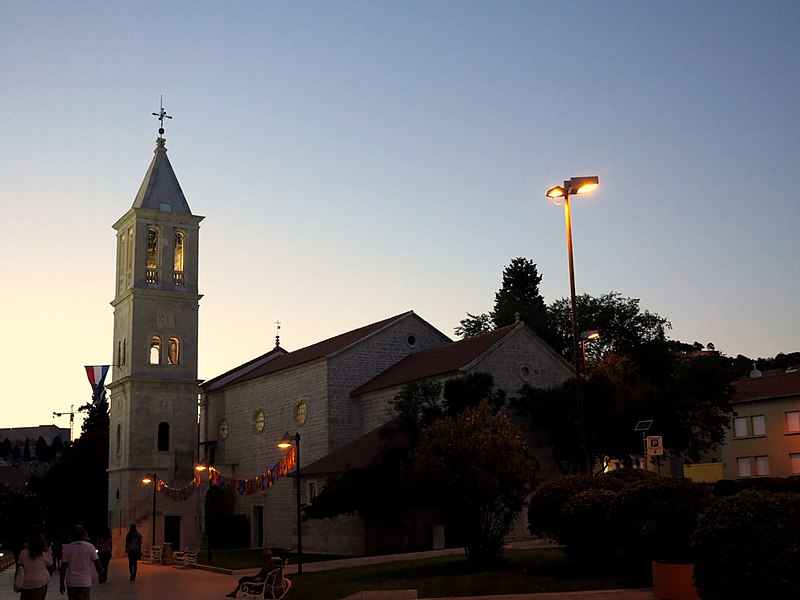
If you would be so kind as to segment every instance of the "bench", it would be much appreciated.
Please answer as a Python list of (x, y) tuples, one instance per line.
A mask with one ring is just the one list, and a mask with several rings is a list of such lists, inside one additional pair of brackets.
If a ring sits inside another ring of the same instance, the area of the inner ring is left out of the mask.
[(198, 549), (191, 549), (187, 547), (182, 551), (173, 552), (174, 566), (177, 568), (197, 568), (197, 558), (199, 551)]
[(292, 582), (283, 575), (283, 569), (288, 561), (284, 561), (281, 565), (269, 572), (265, 581), (261, 582), (242, 582), (239, 592), (242, 596), (236, 596), (243, 599), (254, 600), (260, 599), (277, 600), (284, 598), (292, 586)]
[(152, 546), (149, 553), (150, 563), (153, 564), (162, 564), (163, 546)]

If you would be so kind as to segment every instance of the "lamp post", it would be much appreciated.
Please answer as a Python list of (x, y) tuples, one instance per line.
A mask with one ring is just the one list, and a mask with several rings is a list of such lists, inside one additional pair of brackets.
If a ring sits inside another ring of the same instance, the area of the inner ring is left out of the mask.
[(559, 198), (563, 198), (565, 213), (571, 303), (573, 338), (573, 351), (576, 381), (576, 399), (578, 414), (579, 442), (579, 449), (581, 464), (581, 471), (585, 473), (591, 473), (590, 458), (588, 454), (581, 383), (581, 360), (579, 352), (577, 310), (574, 274), (572, 234), (570, 207), (570, 195), (591, 192), (599, 186), (599, 179), (596, 175), (587, 177), (574, 177), (564, 182), (563, 186), (555, 186), (547, 191), (546, 196), (554, 200)]
[(281, 449), (287, 450), (294, 445), (295, 451), (296, 514), (297, 546), (297, 573), (302, 574), (303, 559), (302, 548), (302, 526), (301, 503), (300, 461), (300, 435), (297, 431), (293, 437), (287, 431), (277, 445)]
[(158, 484), (158, 477), (156, 473), (153, 473), (152, 477), (149, 476), (142, 479), (142, 483), (147, 484), (152, 483), (153, 488), (152, 495), (152, 535), (151, 546), (156, 546), (156, 503)]

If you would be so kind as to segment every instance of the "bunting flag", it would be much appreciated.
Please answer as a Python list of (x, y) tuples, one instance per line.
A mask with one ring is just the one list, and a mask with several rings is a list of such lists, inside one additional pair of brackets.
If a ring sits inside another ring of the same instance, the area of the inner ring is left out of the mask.
[(97, 402), (103, 397), (104, 389), (104, 380), (111, 365), (102, 365), (100, 366), (84, 366), (93, 392), (93, 401)]
[[(251, 495), (265, 491), (272, 487), (279, 479), (284, 478), (291, 469), (296, 466), (296, 448), (292, 447), (279, 462), (272, 467), (253, 477), (245, 479), (239, 479), (227, 476), (212, 466), (208, 468), (208, 478), (210, 485), (224, 489), (234, 489), (241, 495)], [(158, 481), (158, 491), (175, 501), (184, 501), (191, 497), (201, 484), (201, 477), (198, 472), (192, 481), (179, 488), (170, 487), (162, 480)]]

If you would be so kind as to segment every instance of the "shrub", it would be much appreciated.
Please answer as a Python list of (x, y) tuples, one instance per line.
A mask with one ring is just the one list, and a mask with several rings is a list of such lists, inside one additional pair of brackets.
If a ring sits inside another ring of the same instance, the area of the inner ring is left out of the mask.
[(663, 477), (643, 479), (624, 488), (617, 496), (611, 520), (617, 524), (622, 549), (628, 558), (644, 573), (648, 573), (651, 561), (663, 559), (691, 562), (690, 542), (700, 513), (707, 507), (711, 500), (711, 490), (709, 486), (682, 479)]
[(577, 562), (599, 564), (604, 562), (616, 554), (619, 546), (616, 528), (611, 519), (612, 508), (618, 493), (609, 489), (594, 488), (581, 491), (567, 499), (561, 511), (562, 523), (561, 543), (565, 546), (564, 551)]
[(761, 490), (746, 490), (737, 495), (718, 499), (699, 519), (692, 544), (696, 560), (695, 579), (699, 594), (708, 600), (729, 600), (757, 598), (768, 598), (772, 600), (786, 600), (800, 598), (800, 495), (786, 492), (772, 493)]

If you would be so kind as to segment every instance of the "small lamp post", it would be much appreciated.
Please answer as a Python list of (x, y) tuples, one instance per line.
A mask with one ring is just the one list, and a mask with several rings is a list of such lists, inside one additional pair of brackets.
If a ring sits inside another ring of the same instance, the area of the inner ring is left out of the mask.
[(295, 451), (296, 510), (297, 548), (297, 573), (302, 574), (303, 559), (302, 548), (302, 526), (301, 503), (300, 461), (300, 435), (297, 431), (293, 437), (287, 431), (277, 445), (279, 449), (287, 450), (294, 445)]
[(583, 402), (581, 386), (581, 359), (579, 353), (578, 328), (576, 297), (574, 275), (572, 233), (570, 206), (570, 195), (587, 193), (597, 188), (599, 184), (599, 177), (594, 176), (574, 177), (569, 180), (564, 181), (563, 186), (557, 186), (550, 188), (545, 195), (553, 200), (562, 198), (564, 202), (568, 256), (573, 337), (573, 351), (576, 381), (576, 396), (578, 415), (579, 441), (579, 448), (582, 472), (591, 474), (591, 466), (587, 446)]
[(581, 333), (581, 337), (582, 357), (584, 372), (586, 368), (586, 345), (587, 341), (592, 341), (596, 340), (600, 338), (600, 332), (595, 329), (591, 330), (586, 330)]
[(142, 479), (143, 484), (152, 484), (153, 488), (152, 493), (152, 533), (151, 546), (156, 546), (156, 504), (158, 485), (158, 475), (154, 472), (152, 476), (148, 476)]

